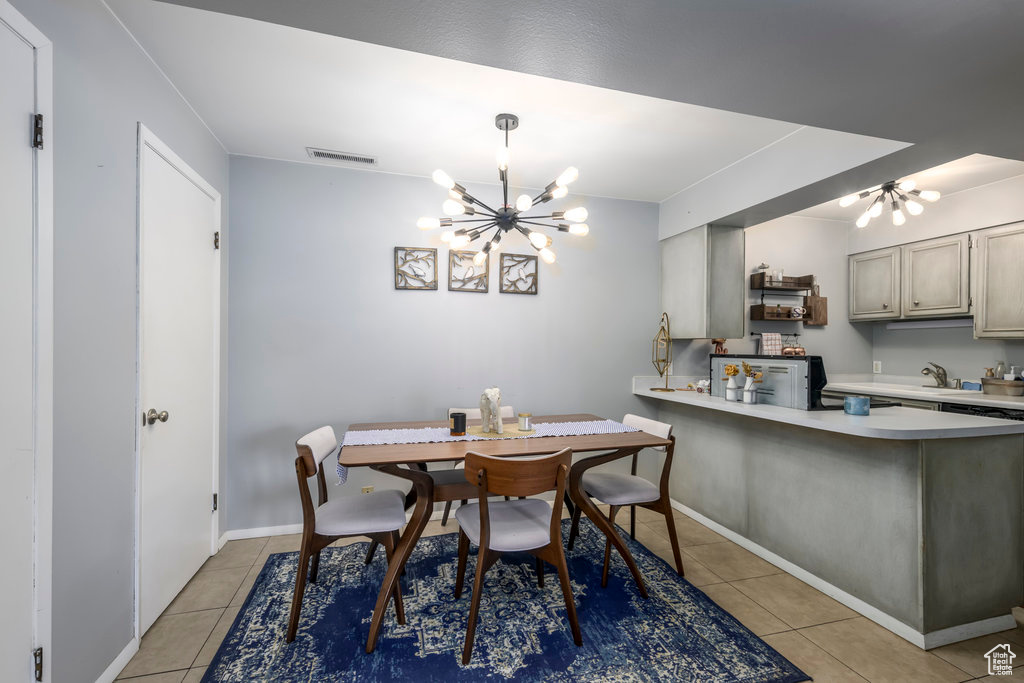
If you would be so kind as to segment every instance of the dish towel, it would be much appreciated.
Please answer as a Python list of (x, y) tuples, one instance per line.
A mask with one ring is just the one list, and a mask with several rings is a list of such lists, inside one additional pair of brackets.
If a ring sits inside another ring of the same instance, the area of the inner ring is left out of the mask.
[(781, 355), (782, 351), (782, 340), (781, 333), (762, 333), (761, 338), (761, 353), (764, 355)]

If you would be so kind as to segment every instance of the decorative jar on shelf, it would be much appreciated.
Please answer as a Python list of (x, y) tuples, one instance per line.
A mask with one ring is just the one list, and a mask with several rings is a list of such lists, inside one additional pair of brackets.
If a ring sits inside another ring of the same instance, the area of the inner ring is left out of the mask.
[(730, 376), (727, 383), (725, 396), (727, 401), (736, 401), (741, 399), (739, 395), (740, 391), (734, 376)]

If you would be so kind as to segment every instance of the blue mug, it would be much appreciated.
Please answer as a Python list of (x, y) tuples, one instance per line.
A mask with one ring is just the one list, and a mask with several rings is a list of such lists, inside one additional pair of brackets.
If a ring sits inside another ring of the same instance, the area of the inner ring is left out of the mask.
[(844, 399), (844, 413), (851, 415), (869, 415), (870, 407), (870, 397), (864, 396), (846, 396)]

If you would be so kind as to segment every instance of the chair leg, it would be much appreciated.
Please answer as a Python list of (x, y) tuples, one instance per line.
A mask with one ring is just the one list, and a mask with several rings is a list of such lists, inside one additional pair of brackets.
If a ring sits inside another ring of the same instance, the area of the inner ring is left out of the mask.
[(468, 555), (469, 541), (468, 537), (460, 528), (459, 535), (457, 572), (454, 596), (457, 599), (461, 597)]
[(467, 627), (466, 638), (462, 658), (462, 664), (467, 665), (471, 658), (475, 634), (476, 622), (478, 617), (479, 607), (482, 591), (484, 575), (488, 564), (488, 550), (479, 547), (477, 562), (476, 573)]
[(575, 607), (574, 597), (572, 591), (566, 562), (564, 552), (560, 544), (554, 547), (556, 563), (559, 579), (566, 605), (567, 615), (573, 635), (574, 642), (578, 646), (582, 646), (582, 638)]
[(377, 540), (372, 540), (366, 554), (364, 562), (367, 566), (371, 563), (379, 544)]
[[(606, 538), (605, 550), (601, 584), (602, 588), (607, 587), (610, 562), (611, 546), (611, 542), (610, 538)], [(609, 521), (613, 526), (617, 511), (619, 510), (619, 506), (610, 506), (609, 515)]]
[(538, 587), (543, 589), (544, 585), (544, 560), (537, 556), (536, 561), (536, 572), (538, 580)]
[(630, 535), (631, 539), (636, 540), (635, 530), (636, 532), (636, 515), (637, 505), (630, 505)]
[(680, 576), (685, 576), (683, 565), (674, 522), (674, 516), (671, 508), (667, 502), (663, 502), (663, 512), (666, 518), (669, 536), (677, 571)]
[(452, 501), (446, 501), (443, 513), (441, 525), (445, 527), (448, 521), (452, 505)]
[(572, 521), (570, 533), (568, 541), (568, 547), (571, 551), (573, 549), (575, 540), (578, 534), (581, 512), (579, 506), (576, 506), (572, 513)]
[[(400, 587), (400, 581), (396, 581), (394, 585), (393, 594), (396, 616), (398, 623), (402, 625), (406, 623), (404, 608)], [(384, 545), (388, 564), (391, 561), (396, 545), (394, 532), (384, 534)]]
[(290, 643), (294, 641), (301, 611), (301, 608), (310, 556), (309, 545), (304, 542), (301, 549), (296, 577), (296, 583), (294, 591), (289, 624), (286, 636), (286, 642)]
[(317, 580), (320, 560), (321, 551), (318, 550), (312, 554), (312, 566), (309, 578), (309, 582), (315, 584)]

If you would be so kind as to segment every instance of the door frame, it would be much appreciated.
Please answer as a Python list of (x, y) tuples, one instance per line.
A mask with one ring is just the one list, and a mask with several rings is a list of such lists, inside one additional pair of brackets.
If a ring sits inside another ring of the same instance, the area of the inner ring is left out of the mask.
[[(35, 50), (35, 111), (44, 116), (44, 147), (35, 150), (33, 171), (35, 192), (34, 203), (33, 273), (34, 399), (34, 491), (33, 570), (35, 585), (33, 592), (33, 640), (36, 647), (43, 647), (43, 681), (50, 681), (52, 646), (53, 440), (53, 269), (53, 51), (51, 41), (6, 0), (0, 0), (0, 21), (8, 26)], [(26, 142), (30, 127), (26, 121)]]
[[(142, 195), (144, 179), (143, 151), (149, 147), (215, 202), (215, 231), (221, 231), (221, 194), (140, 121), (138, 124), (136, 218), (136, 290), (136, 353), (135, 442), (134, 579), (134, 633), (137, 640), (142, 638), (140, 625), (141, 609), (141, 440), (142, 433), (141, 416), (144, 411), (141, 398), (142, 382), (142, 306), (144, 294), (142, 283), (143, 228), (142, 223)], [(219, 488), (220, 443), (221, 311), (221, 259), (217, 258), (214, 267), (214, 280), (213, 363), (214, 393), (213, 397), (212, 476), (211, 505), (213, 495)], [(219, 511), (211, 514), (210, 555), (219, 551)]]

